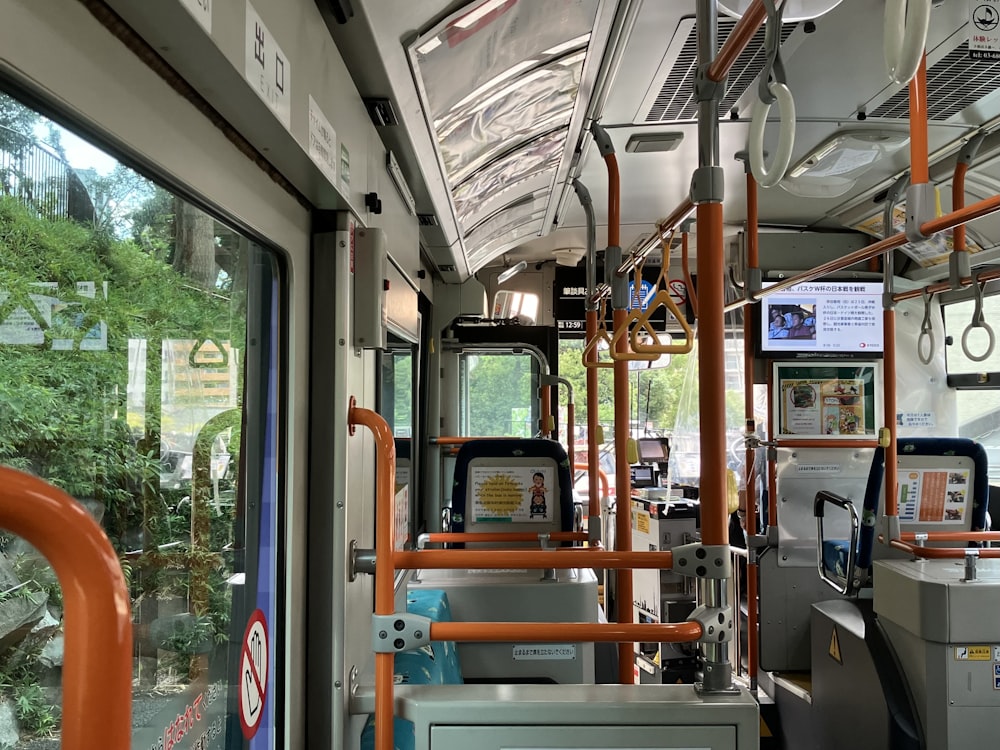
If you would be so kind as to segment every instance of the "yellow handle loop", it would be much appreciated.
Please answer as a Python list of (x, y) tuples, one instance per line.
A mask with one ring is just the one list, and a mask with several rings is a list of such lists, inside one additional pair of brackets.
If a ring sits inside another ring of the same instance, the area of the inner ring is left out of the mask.
[[(658, 291), (645, 310), (636, 319), (636, 325), (630, 333), (630, 343), (633, 351), (643, 354), (688, 354), (693, 348), (694, 334), (684, 315), (679, 309), (669, 293), (668, 271), (670, 260), (670, 246), (677, 229), (672, 231), (665, 241), (661, 229), (658, 225), (657, 232), (662, 248), (662, 257), (661, 268), (657, 283)], [(665, 307), (674, 317), (686, 335), (684, 343), (661, 344), (658, 332), (653, 329), (650, 322), (651, 316), (661, 307)], [(643, 343), (639, 340), (638, 335), (645, 332), (653, 343)]]

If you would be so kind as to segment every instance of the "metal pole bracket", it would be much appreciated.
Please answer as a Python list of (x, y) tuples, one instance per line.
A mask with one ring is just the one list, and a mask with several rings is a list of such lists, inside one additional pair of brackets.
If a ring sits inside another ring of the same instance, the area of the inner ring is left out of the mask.
[(373, 651), (377, 653), (395, 653), (412, 650), (431, 644), (430, 631), (432, 620), (427, 617), (404, 612), (387, 615), (372, 615), (372, 637)]
[(704, 545), (699, 542), (688, 544), (673, 548), (673, 571), (682, 575), (706, 579), (725, 579), (730, 577), (733, 569), (729, 545)]

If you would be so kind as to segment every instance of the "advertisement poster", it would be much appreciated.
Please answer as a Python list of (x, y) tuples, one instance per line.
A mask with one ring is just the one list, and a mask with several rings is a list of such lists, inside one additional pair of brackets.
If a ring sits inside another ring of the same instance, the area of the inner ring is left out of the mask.
[(961, 523), (965, 521), (969, 503), (968, 488), (971, 471), (967, 469), (951, 470), (928, 469), (901, 472), (899, 476), (899, 513), (900, 521), (924, 523)]
[(779, 435), (840, 438), (870, 436), (875, 434), (875, 369), (873, 365), (851, 366), (812, 367), (787, 364), (775, 364), (775, 399), (778, 409)]
[[(883, 349), (882, 318), (882, 283), (859, 281), (823, 281), (802, 283), (771, 295), (763, 302), (760, 317), (760, 348), (763, 353), (787, 353), (802, 357), (810, 355), (820, 356), (851, 355), (870, 352), (877, 356)], [(764, 288), (771, 286), (773, 282), (764, 282)]]
[(782, 382), (782, 400), (784, 408), (783, 434), (844, 436), (868, 433), (864, 407), (864, 382), (859, 379), (844, 380), (834, 379), (830, 380), (792, 380)]
[(495, 522), (500, 523), (549, 522), (553, 519), (558, 499), (555, 489), (555, 469), (551, 466), (518, 466), (501, 468), (488, 468), (472, 467), (470, 480), (473, 488), (473, 519), (475, 523)]

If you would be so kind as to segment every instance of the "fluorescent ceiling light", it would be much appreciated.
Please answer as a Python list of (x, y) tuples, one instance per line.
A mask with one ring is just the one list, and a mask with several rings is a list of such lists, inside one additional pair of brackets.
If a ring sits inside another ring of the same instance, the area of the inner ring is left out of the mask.
[(549, 56), (558, 55), (573, 49), (584, 44), (588, 43), (591, 35), (590, 32), (577, 37), (543, 51), (543, 55)]
[[(815, 19), (827, 13), (839, 5), (843, 0), (787, 0), (782, 4), (783, 14), (782, 21), (789, 23)], [(754, 0), (716, 0), (719, 10), (730, 17), (741, 18)]]
[(527, 265), (526, 261), (520, 261), (519, 263), (506, 269), (497, 276), (497, 284), (502, 284), (508, 281), (519, 273), (527, 268)]
[(860, 176), (874, 167), (876, 163), (889, 156), (907, 144), (909, 137), (907, 131), (869, 130), (843, 131), (835, 134), (810, 152), (789, 170), (781, 184), (786, 191), (805, 197), (832, 197), (844, 194), (852, 188)]
[(417, 48), (417, 54), (426, 55), (441, 45), (442, 43), (439, 36), (434, 36)]
[(460, 28), (466, 29), (474, 25), (480, 20), (491, 12), (499, 8), (505, 4), (508, 0), (488, 0), (479, 7), (458, 19), (453, 23)]
[(518, 63), (505, 71), (486, 82), (467, 95), (452, 107), (452, 111), (465, 105), (486, 93), (496, 85), (515, 76), (523, 71), (536, 65), (539, 61), (535, 59), (529, 59)]
[(557, 61), (558, 64), (566, 67), (573, 66), (584, 59), (586, 55), (586, 49), (575, 54)]

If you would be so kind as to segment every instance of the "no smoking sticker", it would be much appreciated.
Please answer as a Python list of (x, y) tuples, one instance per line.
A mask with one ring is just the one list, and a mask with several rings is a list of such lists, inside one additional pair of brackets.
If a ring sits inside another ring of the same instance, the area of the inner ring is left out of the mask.
[(269, 655), (266, 621), (263, 613), (259, 608), (251, 615), (243, 638), (241, 650), (239, 681), (240, 721), (244, 737), (249, 740), (256, 734), (261, 721), (266, 696), (267, 676)]

